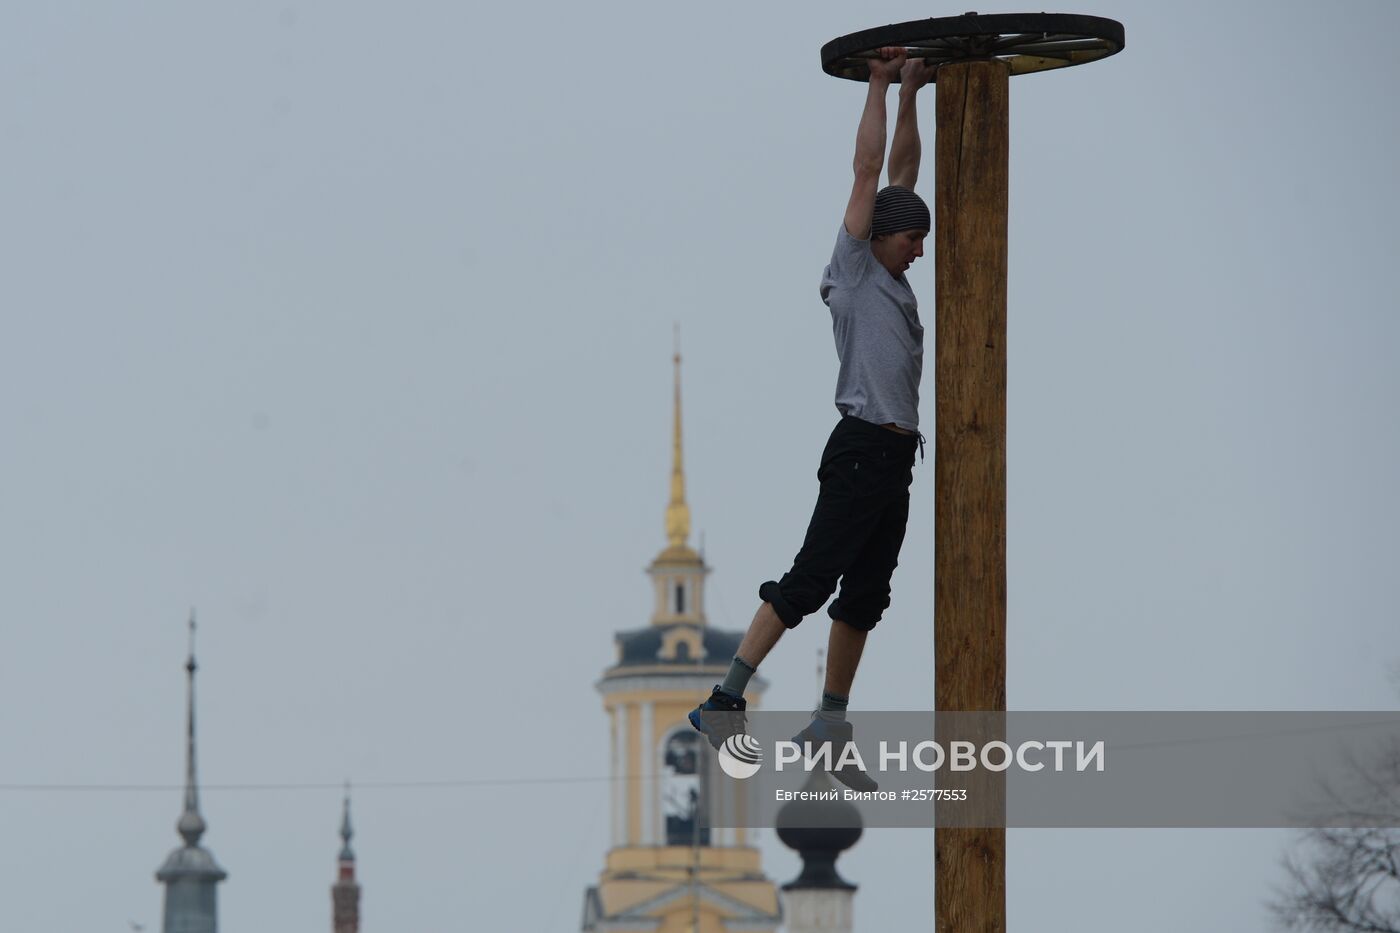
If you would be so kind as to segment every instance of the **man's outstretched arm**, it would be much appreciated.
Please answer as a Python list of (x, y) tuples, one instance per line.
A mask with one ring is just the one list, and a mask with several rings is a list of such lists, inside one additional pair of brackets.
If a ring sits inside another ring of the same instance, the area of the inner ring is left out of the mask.
[(883, 48), (878, 51), (882, 58), (870, 60), (870, 77), (867, 97), (858, 128), (853, 168), (855, 177), (844, 220), (846, 231), (857, 239), (867, 239), (870, 233), (876, 195), (883, 166), (886, 132), (886, 93), (893, 78), (898, 75), (905, 61), (903, 48)]
[(913, 190), (917, 181), (921, 158), (921, 144), (917, 120), (916, 100), (918, 91), (933, 77), (935, 67), (922, 60), (912, 59), (905, 62), (900, 72), (901, 80), (895, 130), (890, 152), (889, 165), (889, 179), (891, 184)]

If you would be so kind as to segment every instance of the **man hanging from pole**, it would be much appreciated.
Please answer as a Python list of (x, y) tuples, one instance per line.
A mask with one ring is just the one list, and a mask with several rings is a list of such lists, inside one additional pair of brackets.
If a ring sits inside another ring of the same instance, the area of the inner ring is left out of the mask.
[[(853, 731), (844, 714), (867, 636), (890, 603), (890, 582), (906, 530), (914, 455), (924, 441), (917, 428), (924, 332), (905, 272), (919, 256), (931, 225), (929, 208), (914, 191), (922, 152), (915, 109), (917, 92), (933, 75), (933, 66), (906, 58), (903, 48), (882, 48), (871, 61), (868, 93), (857, 131), (853, 187), (832, 256), (819, 290), (831, 313), (839, 366), (834, 404), (842, 416), (825, 446), (818, 471), (820, 493), (801, 548), (781, 580), (764, 582), (758, 591), (762, 601), (724, 679), (688, 718), (716, 749), (746, 728), (744, 689), (782, 634), (824, 605), (840, 583), (840, 593), (827, 609), (831, 622), (823, 695), (812, 721), (795, 739), (798, 743), (833, 743), (831, 761), (839, 761)], [(896, 76), (900, 79), (899, 103), (889, 161), (889, 187), (879, 189), (886, 139), (886, 95)], [(874, 790), (877, 784), (861, 770), (851, 767), (832, 771), (836, 777), (856, 790)]]

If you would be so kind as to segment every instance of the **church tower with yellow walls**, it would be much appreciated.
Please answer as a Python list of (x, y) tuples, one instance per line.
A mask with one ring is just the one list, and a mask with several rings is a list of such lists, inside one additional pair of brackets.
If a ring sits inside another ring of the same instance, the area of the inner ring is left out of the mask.
[[(759, 853), (745, 829), (711, 828), (705, 814), (743, 805), (737, 800), (719, 799), (725, 784), (710, 776), (718, 773), (712, 749), (685, 717), (725, 675), (743, 633), (713, 629), (706, 624), (703, 586), (710, 568), (689, 544), (690, 516), (685, 497), (681, 425), (680, 354), (677, 348), (675, 363), (673, 466), (665, 526), (668, 543), (647, 569), (654, 591), (655, 607), (649, 625), (615, 634), (617, 659), (597, 684), (609, 722), (611, 742), (611, 844), (599, 882), (585, 893), (583, 933), (607, 933), (625, 930), (652, 933), (774, 933), (781, 921), (776, 887), (763, 873)], [(751, 709), (755, 707), (765, 684), (755, 677), (746, 694)]]

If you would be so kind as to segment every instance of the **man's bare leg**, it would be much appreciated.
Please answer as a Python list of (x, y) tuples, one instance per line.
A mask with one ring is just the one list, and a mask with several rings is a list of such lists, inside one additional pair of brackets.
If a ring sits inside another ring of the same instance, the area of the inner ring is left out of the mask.
[[(853, 741), (853, 729), (846, 719), (846, 705), (868, 633), (834, 618), (829, 633), (827, 666), (822, 700), (811, 724), (793, 737), (797, 744), (831, 742), (840, 750)], [(835, 778), (856, 791), (867, 792), (878, 789), (878, 784), (854, 761), (830, 769)], [(835, 752), (838, 763), (842, 760), (841, 754)]]
[(855, 674), (861, 659), (868, 632), (857, 629), (840, 620), (833, 619), (829, 635), (824, 691), (836, 697), (849, 698)]
[(757, 667), (773, 648), (786, 628), (772, 606), (766, 601), (759, 607), (722, 683), (716, 685), (710, 697), (703, 702), (687, 716), (693, 727), (708, 737), (712, 746), (719, 749), (730, 736), (745, 731), (744, 711), (746, 704), (743, 694)]
[(757, 667), (768, 654), (786, 629), (773, 607), (766, 600), (759, 607), (732, 661), (722, 684), (716, 686), (718, 690), (733, 698), (742, 697), (752, 676), (756, 673)]
[(758, 609), (736, 653), (742, 659), (751, 667), (756, 669), (776, 644), (786, 629), (773, 607), (767, 602), (763, 602)]

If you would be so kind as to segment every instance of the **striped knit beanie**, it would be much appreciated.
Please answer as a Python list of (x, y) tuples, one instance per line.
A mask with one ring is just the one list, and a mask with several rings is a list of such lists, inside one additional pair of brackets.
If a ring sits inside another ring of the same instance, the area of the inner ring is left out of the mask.
[(875, 199), (871, 235), (875, 237), (908, 230), (931, 230), (929, 209), (921, 197), (906, 187), (888, 186), (878, 192)]

